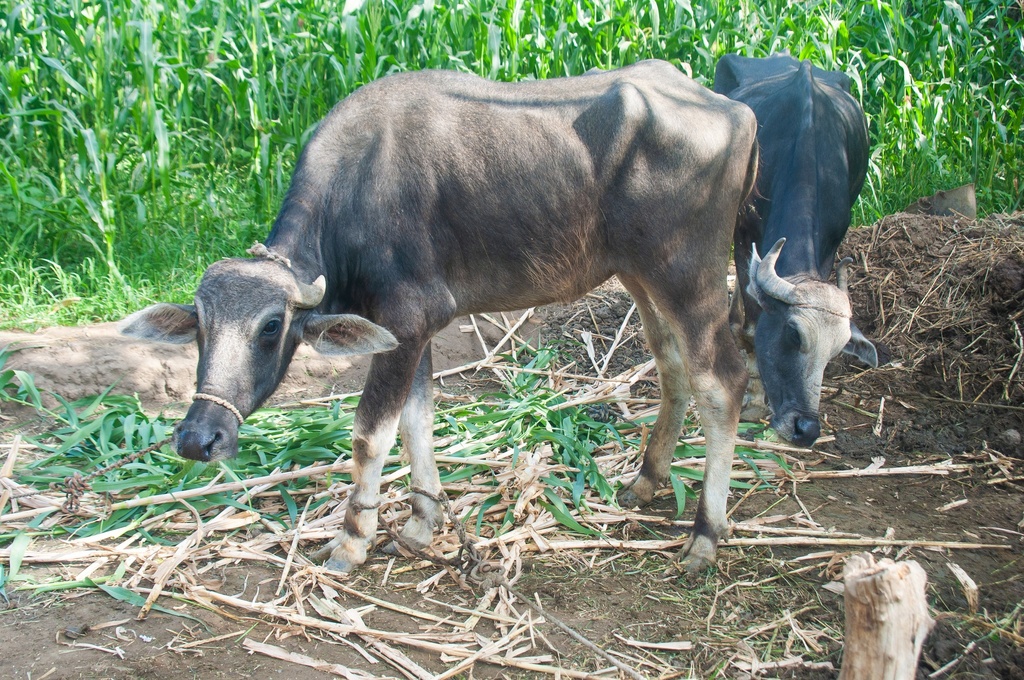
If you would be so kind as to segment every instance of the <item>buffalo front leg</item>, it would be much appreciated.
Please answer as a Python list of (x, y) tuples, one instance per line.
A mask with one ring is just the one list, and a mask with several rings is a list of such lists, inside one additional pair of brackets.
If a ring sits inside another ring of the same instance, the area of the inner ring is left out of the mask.
[(743, 401), (742, 409), (740, 418), (742, 422), (757, 423), (770, 418), (770, 410), (757, 362), (755, 351), (751, 349), (743, 352), (749, 377), (749, 381)]
[(335, 571), (348, 572), (364, 562), (376, 534), (381, 473), (386, 455), (393, 446), (401, 414), (426, 342), (416, 343), (408, 341), (401, 343), (397, 349), (387, 353), (374, 355), (364, 391), (357, 410), (352, 433), (353, 486), (350, 492), (342, 530), (334, 539), (314, 554), (315, 560), (330, 554), (324, 566)]
[[(758, 304), (744, 293), (747, 279), (745, 265), (742, 277), (737, 277), (736, 287), (732, 295), (729, 320), (731, 331), (745, 360), (749, 379), (742, 406), (740, 418), (743, 422), (758, 422), (770, 415), (764, 390), (757, 364), (754, 341), (756, 318), (755, 309), (747, 310)], [(737, 243), (737, 257), (741, 246)]]
[[(443, 521), (442, 510), (437, 500), (443, 492), (433, 452), (433, 429), (434, 411), (431, 349), (428, 343), (417, 368), (409, 396), (406, 401), (399, 424), (403, 454), (409, 459), (411, 471), (411, 516), (401, 532), (402, 541), (409, 547), (421, 549), (429, 545), (435, 530)], [(398, 550), (392, 542), (384, 550), (394, 555)]]
[(688, 368), (706, 441), (706, 461), (704, 481), (692, 532), (679, 557), (686, 571), (693, 573), (714, 565), (717, 542), (729, 532), (726, 509), (731, 469), (740, 410), (747, 381), (743, 361), (736, 347), (723, 314), (717, 323), (704, 324), (691, 322), (681, 327), (687, 349)]
[(630, 484), (619, 491), (617, 499), (620, 507), (629, 508), (647, 505), (653, 500), (656, 490), (668, 482), (671, 464), (690, 399), (690, 391), (678, 342), (671, 327), (659, 314), (647, 293), (638, 282), (620, 276), (621, 281), (633, 297), (639, 311), (646, 337), (656, 363), (661, 391), (661, 404), (653, 432), (646, 445), (640, 473)]

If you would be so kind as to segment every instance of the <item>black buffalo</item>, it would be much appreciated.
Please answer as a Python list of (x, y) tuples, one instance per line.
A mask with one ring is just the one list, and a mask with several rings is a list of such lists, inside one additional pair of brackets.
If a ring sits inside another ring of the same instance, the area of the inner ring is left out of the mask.
[[(852, 354), (873, 367), (878, 365), (875, 347), (854, 325), (846, 287), (848, 259), (836, 267), (837, 287), (828, 283), (839, 247), (850, 225), (852, 206), (864, 184), (869, 148), (865, 114), (850, 93), (850, 78), (844, 74), (822, 70), (783, 54), (761, 59), (726, 54), (716, 65), (714, 90), (749, 106), (757, 116), (760, 165), (756, 188), (737, 222), (734, 241), (737, 282), (731, 313), (731, 325), (748, 353), (748, 367), (752, 376), (750, 408), (744, 412), (744, 418), (762, 416), (765, 396), (773, 413), (772, 424), (778, 434), (799, 445), (812, 445), (820, 433), (818, 412), (824, 367), (840, 351)], [(758, 375), (765, 391), (760, 394)]]
[(328, 113), (302, 153), (280, 212), (266, 241), (250, 251), (254, 258), (220, 260), (206, 270), (192, 305), (156, 304), (123, 321), (123, 333), (156, 340), (199, 343), (198, 395), (174, 436), (181, 456), (204, 461), (234, 456), (239, 423), (275, 391), (300, 340), (330, 354), (375, 353), (353, 427), (354, 488), (349, 497), (343, 531), (323, 549), (330, 567), (348, 571), (364, 561), (375, 531), (382, 464), (399, 431), (411, 468), (413, 514), (402, 534), (411, 545), (428, 545), (439, 518), (440, 483), (432, 451), (433, 397), (430, 338), (459, 315), (573, 300), (616, 274), (636, 300), (659, 371), (664, 402), (638, 477), (621, 496), (623, 504), (646, 503), (666, 480), (690, 395), (696, 396), (708, 442), (707, 472), (695, 530), (683, 553), (690, 568), (712, 563), (718, 539), (726, 529), (725, 505), (735, 432), (748, 375), (729, 330), (726, 270), (736, 213), (752, 187), (756, 164), (756, 123), (750, 109), (693, 83), (667, 62), (648, 61), (608, 73), (504, 85), (461, 73), (430, 71), (389, 76), (357, 90)]

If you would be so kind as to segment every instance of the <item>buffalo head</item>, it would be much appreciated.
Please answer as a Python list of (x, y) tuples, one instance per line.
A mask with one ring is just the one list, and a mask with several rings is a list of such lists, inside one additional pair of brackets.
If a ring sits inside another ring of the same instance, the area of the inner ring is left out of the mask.
[(326, 283), (322, 275), (310, 284), (301, 282), (282, 259), (226, 259), (212, 264), (203, 275), (192, 305), (157, 303), (127, 317), (118, 325), (122, 334), (143, 339), (178, 344), (198, 342), (197, 398), (174, 431), (174, 446), (182, 457), (200, 461), (212, 461), (236, 456), (240, 421), (259, 407), (278, 386), (300, 341), (305, 341), (322, 354), (337, 355), (374, 353), (393, 349), (398, 345), (390, 332), (359, 316), (348, 314), (321, 314), (315, 310), (324, 297)]
[(748, 292), (762, 308), (756, 327), (754, 339), (758, 367), (768, 401), (773, 411), (772, 426), (780, 436), (798, 445), (809, 446), (818, 438), (820, 431), (818, 412), (823, 374), (826, 364), (841, 351), (855, 356), (868, 365), (877, 367), (877, 350), (851, 320), (851, 306), (847, 291), (847, 267), (853, 260), (843, 260), (836, 268), (837, 286), (806, 276), (780, 277), (775, 271), (775, 264), (786, 239), (778, 240), (762, 260), (754, 247), (749, 272)]

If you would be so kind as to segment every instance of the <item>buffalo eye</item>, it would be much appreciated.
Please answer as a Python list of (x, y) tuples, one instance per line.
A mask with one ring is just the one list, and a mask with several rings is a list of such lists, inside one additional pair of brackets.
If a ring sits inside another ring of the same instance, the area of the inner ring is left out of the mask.
[(260, 334), (262, 338), (272, 338), (278, 335), (281, 329), (281, 322), (277, 319), (272, 319), (266, 323)]
[(794, 323), (787, 323), (784, 332), (784, 339), (787, 345), (797, 350), (800, 350), (802, 343), (801, 333)]

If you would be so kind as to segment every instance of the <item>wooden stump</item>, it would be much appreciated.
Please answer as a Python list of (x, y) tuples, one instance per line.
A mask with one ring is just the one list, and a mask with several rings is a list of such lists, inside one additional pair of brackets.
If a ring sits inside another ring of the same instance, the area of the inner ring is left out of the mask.
[(872, 555), (863, 552), (848, 559), (844, 568), (845, 636), (843, 659), (840, 680), (914, 680), (922, 646), (934, 623), (928, 612), (925, 593), (927, 575), (916, 561), (895, 562), (886, 558), (876, 563)]

